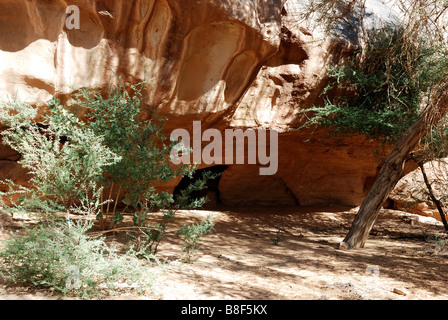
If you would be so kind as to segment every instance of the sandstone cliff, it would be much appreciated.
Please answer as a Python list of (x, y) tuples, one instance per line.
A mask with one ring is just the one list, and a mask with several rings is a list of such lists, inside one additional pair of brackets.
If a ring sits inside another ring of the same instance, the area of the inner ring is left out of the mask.
[[(302, 205), (324, 203), (359, 205), (372, 183), (380, 164), (373, 155), (375, 144), (362, 138), (333, 138), (323, 141), (324, 133), (320, 132), (309, 141), (310, 131), (298, 130), (305, 118), (296, 112), (320, 103), (319, 96), (326, 84), (327, 67), (359, 44), (359, 30), (342, 28), (329, 37), (299, 20), (302, 4), (297, 0), (181, 0), (90, 0), (74, 1), (50, 0), (0, 0), (0, 98), (15, 99), (35, 105), (47, 101), (54, 95), (66, 100), (70, 97), (71, 87), (101, 87), (114, 82), (118, 75), (130, 84), (147, 78), (149, 93), (146, 104), (158, 107), (161, 113), (169, 117), (166, 127), (167, 132), (176, 128), (191, 129), (193, 120), (201, 121), (203, 129), (210, 128), (274, 129), (279, 131), (279, 170), (274, 176), (259, 176), (257, 165), (229, 165), (223, 174), (218, 187), (221, 201), (226, 204), (291, 204)], [(20, 156), (5, 147), (0, 147), (0, 177), (12, 178), (20, 182), (26, 180), (25, 174), (16, 162)], [(391, 11), (377, 0), (367, 22), (373, 25), (380, 20), (391, 19)], [(69, 5), (77, 5), (80, 9), (80, 29), (68, 29), (66, 23), (67, 15), (66, 10)]]

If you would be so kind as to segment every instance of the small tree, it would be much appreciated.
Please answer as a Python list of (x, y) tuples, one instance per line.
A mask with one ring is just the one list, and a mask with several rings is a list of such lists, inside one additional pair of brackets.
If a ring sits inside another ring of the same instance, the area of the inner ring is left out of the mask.
[[(119, 224), (123, 218), (122, 213), (115, 210), (119, 197), (123, 194), (123, 203), (129, 208), (136, 209), (134, 219), (134, 226), (142, 226), (146, 216), (147, 209), (151, 207), (154, 202), (156, 184), (168, 181), (177, 177), (192, 173), (194, 168), (189, 166), (173, 167), (169, 157), (172, 145), (167, 143), (162, 130), (165, 119), (158, 117), (155, 109), (146, 108), (142, 102), (143, 98), (144, 82), (129, 87), (131, 92), (122, 84), (115, 87), (111, 86), (105, 95), (97, 91), (80, 89), (75, 102), (75, 109), (79, 117), (83, 117), (88, 122), (90, 130), (104, 137), (104, 144), (109, 148), (121, 156), (121, 160), (108, 168), (101, 183), (112, 191), (113, 187), (118, 187), (114, 208), (112, 214), (114, 224)], [(172, 201), (163, 194), (163, 208)], [(107, 218), (109, 214), (109, 205), (106, 210)], [(107, 200), (112, 201), (110, 192)], [(159, 198), (158, 205), (162, 204)]]
[(407, 43), (407, 38), (403, 37), (403, 30), (401, 26), (386, 26), (383, 28), (369, 32), (365, 48), (356, 53), (346, 63), (329, 67), (329, 83), (324, 91), (323, 96), (325, 102), (323, 106), (315, 106), (299, 113), (311, 114), (305, 126), (317, 125), (328, 128), (330, 133), (334, 135), (362, 135), (389, 145), (395, 143), (418, 118), (427, 102), (428, 97), (433, 93), (444, 72), (448, 67), (448, 52), (438, 44), (429, 42), (428, 39), (419, 38), (416, 42)]
[[(176, 199), (169, 192), (160, 192), (156, 190), (157, 184), (169, 181), (178, 177), (191, 176), (196, 168), (192, 165), (182, 165), (175, 168), (171, 162), (170, 153), (175, 143), (168, 140), (163, 131), (163, 125), (166, 120), (158, 116), (156, 108), (146, 107), (143, 102), (145, 81), (128, 87), (124, 85), (110, 86), (104, 95), (98, 90), (94, 91), (90, 90), (80, 89), (75, 99), (74, 109), (78, 117), (82, 117), (88, 124), (90, 130), (104, 138), (103, 143), (121, 157), (120, 161), (108, 167), (101, 183), (105, 190), (109, 188), (109, 194), (103, 198), (108, 198), (108, 203), (115, 201), (113, 208), (108, 207), (101, 214), (99, 218), (107, 222), (109, 213), (115, 226), (119, 225), (123, 219), (123, 213), (127, 210), (133, 212), (133, 228), (120, 230), (134, 230), (137, 247), (139, 250), (144, 242), (149, 252), (155, 253), (161, 239), (165, 236), (168, 225), (179, 208), (196, 208), (201, 206), (206, 199), (191, 199), (190, 195), (193, 191), (203, 189), (211, 175), (207, 175), (194, 183)], [(148, 226), (146, 222), (147, 215), (161, 209), (163, 213), (162, 221)], [(121, 195), (125, 208), (120, 211), (116, 209)], [(113, 200), (112, 191), (115, 186), (118, 190)]]
[(8, 128), (2, 132), (3, 142), (19, 152), (22, 156), (20, 164), (29, 171), (32, 189), (21, 188), (22, 195), (19, 199), (19, 204), (24, 208), (30, 210), (56, 208), (62, 206), (66, 212), (68, 223), (73, 205), (87, 194), (98, 194), (99, 183), (106, 167), (119, 162), (121, 158), (103, 144), (103, 137), (97, 135), (83, 122), (59, 104), (58, 100), (54, 99), (49, 102), (49, 112), (43, 116), (43, 120), (38, 122), (38, 110), (26, 104), (18, 103), (0, 103), (0, 123)]
[[(314, 108), (315, 113), (312, 124), (336, 125), (336, 132), (350, 131), (384, 138), (395, 145), (385, 161), (373, 186), (361, 206), (346, 237), (340, 245), (346, 248), (363, 247), (379, 213), (380, 208), (402, 175), (404, 165), (410, 154), (419, 144), (445, 117), (448, 111), (448, 87), (446, 83), (448, 67), (448, 53), (440, 19), (448, 10), (448, 3), (436, 0), (402, 2), (403, 7), (403, 24), (399, 26), (397, 36), (389, 50), (378, 52), (372, 63), (366, 64), (369, 69), (381, 68), (373, 73), (357, 73), (364, 70), (349, 68), (353, 77), (343, 71), (335, 74), (351, 80), (355, 79), (355, 104), (351, 105), (350, 97), (342, 106), (331, 102), (322, 108)], [(365, 16), (365, 0), (351, 0), (349, 5), (337, 0), (311, 0), (312, 9), (317, 8), (317, 12), (313, 10), (323, 21), (340, 24), (347, 18), (355, 16), (361, 22)], [(372, 38), (366, 38), (360, 56), (360, 66), (368, 60)], [(336, 17), (327, 15), (334, 10), (341, 14)], [(387, 108), (375, 108), (376, 101)], [(358, 90), (366, 87), (373, 89), (365, 92)], [(369, 106), (369, 108), (358, 108), (358, 106)]]

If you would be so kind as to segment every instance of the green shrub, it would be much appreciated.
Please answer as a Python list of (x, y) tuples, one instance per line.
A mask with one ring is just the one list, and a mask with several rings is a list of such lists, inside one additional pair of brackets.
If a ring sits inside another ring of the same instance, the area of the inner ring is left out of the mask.
[(0, 274), (6, 281), (24, 285), (30, 285), (40, 288), (51, 288), (65, 295), (72, 293), (82, 298), (90, 298), (112, 292), (119, 284), (126, 283), (141, 292), (150, 289), (154, 275), (151, 271), (150, 264), (145, 264), (133, 254), (120, 254), (105, 243), (104, 238), (96, 237), (90, 237), (85, 233), (92, 227), (90, 222), (75, 222), (70, 228), (65, 222), (55, 222), (50, 224), (39, 224), (35, 227), (26, 229), (23, 234), (14, 234), (11, 239), (6, 241), (5, 248), (0, 251)]
[[(30, 171), (32, 188), (17, 186), (9, 181), (3, 181), (11, 190), (4, 195), (21, 195), (15, 207), (8, 209), (38, 212), (44, 217), (50, 212), (66, 211), (68, 222), (72, 213), (97, 216), (103, 229), (110, 217), (117, 231), (125, 231), (131, 234), (134, 241), (134, 250), (140, 253), (146, 247), (148, 255), (155, 254), (161, 240), (165, 237), (167, 228), (179, 208), (199, 208), (206, 198), (191, 198), (191, 192), (204, 188), (211, 174), (206, 175), (191, 185), (176, 198), (170, 193), (156, 191), (156, 184), (187, 175), (191, 177), (194, 171), (194, 166), (173, 166), (170, 157), (171, 149), (175, 142), (168, 142), (162, 131), (165, 119), (161, 119), (154, 108), (145, 108), (143, 101), (144, 82), (127, 88), (123, 85), (109, 87), (107, 91), (79, 89), (70, 109), (54, 98), (48, 103), (49, 111), (40, 109), (44, 115), (41, 121), (37, 109), (22, 103), (0, 103), (0, 123), (8, 128), (2, 132), (3, 141), (22, 155), (21, 164)], [(122, 221), (125, 212), (133, 216), (133, 227), (116, 228)], [(148, 216), (160, 211), (164, 214), (161, 222), (148, 223)], [(125, 209), (116, 210), (120, 196)], [(112, 196), (113, 187), (118, 187), (117, 195)]]
[[(215, 178), (211, 174), (207, 174), (197, 181), (193, 183), (176, 198), (172, 194), (165, 192), (157, 192), (155, 187), (157, 183), (168, 181), (178, 177), (193, 176), (195, 166), (185, 165), (174, 167), (171, 162), (170, 154), (175, 142), (169, 141), (163, 132), (163, 125), (166, 120), (158, 116), (155, 108), (146, 107), (143, 102), (145, 81), (127, 88), (123, 85), (109, 88), (106, 94), (96, 91), (80, 89), (75, 100), (75, 106), (76, 114), (86, 120), (90, 129), (98, 135), (104, 137), (104, 145), (112, 150), (121, 157), (121, 161), (107, 167), (102, 183), (104, 188), (118, 187), (118, 193), (115, 197), (115, 205), (110, 214), (114, 225), (119, 225), (123, 219), (123, 211), (129, 210), (133, 217), (133, 226), (138, 228), (131, 228), (127, 230), (135, 245), (135, 249), (140, 252), (145, 248), (149, 254), (156, 254), (161, 240), (165, 237), (168, 226), (173, 220), (177, 209), (197, 208), (203, 205), (205, 198), (194, 199), (190, 196), (194, 191), (204, 189), (208, 179)], [(161, 222), (147, 224), (147, 217), (157, 211), (162, 211), (163, 217)], [(115, 210), (120, 194), (124, 197), (122, 201), (126, 209), (121, 211)], [(113, 201), (110, 192), (107, 197), (109, 202)], [(106, 210), (106, 220), (109, 215), (109, 205)], [(99, 217), (104, 218), (104, 213)]]
[(18, 191), (22, 194), (18, 204), (29, 210), (39, 210), (39, 206), (47, 211), (50, 207), (64, 208), (69, 214), (73, 205), (87, 194), (91, 194), (99, 188), (98, 184), (104, 172), (104, 168), (120, 161), (120, 157), (113, 152), (103, 144), (103, 138), (88, 128), (85, 124), (54, 99), (49, 102), (49, 110), (40, 121), (37, 113), (38, 109), (22, 103), (0, 103), (0, 124), (7, 126), (6, 130), (2, 131), (3, 142), (23, 155), (19, 163), (29, 171), (31, 189), (20, 187)]
[(448, 66), (448, 53), (440, 46), (422, 39), (418, 42), (407, 42), (400, 28), (385, 27), (370, 34), (365, 48), (356, 53), (348, 62), (342, 65), (332, 66), (329, 70), (330, 81), (323, 95), (325, 102), (323, 107), (316, 106), (307, 110), (300, 111), (312, 114), (305, 126), (316, 125), (330, 128), (331, 134), (363, 134), (370, 138), (382, 140), (391, 143), (395, 142), (417, 118), (425, 105), (425, 99), (432, 90), (437, 87), (437, 83)]
[[(184, 166), (174, 167), (169, 156), (173, 145), (162, 132), (165, 119), (159, 117), (155, 108), (145, 107), (143, 102), (145, 81), (127, 88), (123, 85), (111, 86), (105, 95), (97, 91), (80, 89), (75, 102), (75, 109), (79, 117), (87, 120), (89, 129), (98, 136), (102, 136), (104, 145), (121, 157), (121, 161), (115, 163), (107, 168), (102, 183), (104, 187), (118, 187), (117, 200), (120, 194), (124, 196), (123, 203), (134, 212), (134, 226), (143, 226), (148, 212), (155, 208), (164, 208), (172, 203), (173, 199), (166, 197), (166, 193), (162, 195), (166, 201), (162, 204), (161, 197), (154, 199), (156, 192), (155, 187), (157, 183), (169, 181), (177, 177), (191, 174), (194, 168), (190, 166)], [(122, 213), (114, 210), (111, 214), (114, 224), (120, 224), (123, 218)]]
[(212, 218), (208, 217), (207, 219), (198, 223), (189, 225), (185, 225), (175, 233), (181, 236), (185, 244), (182, 248), (183, 253), (184, 251), (186, 261), (192, 261), (193, 256), (200, 249), (201, 245), (201, 240), (203, 236), (211, 232), (214, 228), (214, 224)]

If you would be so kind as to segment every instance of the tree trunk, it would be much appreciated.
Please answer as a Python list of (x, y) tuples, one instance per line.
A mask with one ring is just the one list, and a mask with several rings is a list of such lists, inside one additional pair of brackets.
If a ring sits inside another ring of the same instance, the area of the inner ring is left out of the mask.
[(448, 112), (448, 84), (444, 84), (442, 89), (438, 95), (434, 98), (420, 118), (412, 125), (408, 129), (403, 136), (395, 145), (378, 174), (374, 184), (364, 200), (357, 214), (347, 235), (339, 247), (342, 249), (347, 249), (363, 247), (374, 224), (379, 214), (381, 207), (402, 176), (404, 164), (408, 155), (414, 148)]

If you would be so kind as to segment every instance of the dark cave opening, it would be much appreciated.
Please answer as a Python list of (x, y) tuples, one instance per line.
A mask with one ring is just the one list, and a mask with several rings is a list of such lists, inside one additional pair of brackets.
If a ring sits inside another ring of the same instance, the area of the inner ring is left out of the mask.
[(213, 174), (217, 174), (218, 176), (212, 179), (208, 180), (206, 186), (203, 190), (197, 191), (192, 192), (191, 197), (194, 198), (199, 198), (207, 196), (208, 200), (204, 207), (205, 208), (211, 208), (215, 207), (220, 204), (219, 188), (219, 184), (222, 173), (229, 167), (226, 165), (217, 165), (209, 167), (200, 169), (195, 171), (191, 178), (187, 176), (188, 177), (183, 177), (179, 183), (175, 188), (173, 194), (175, 198), (180, 192), (199, 179), (204, 175), (202, 174), (209, 172)]

